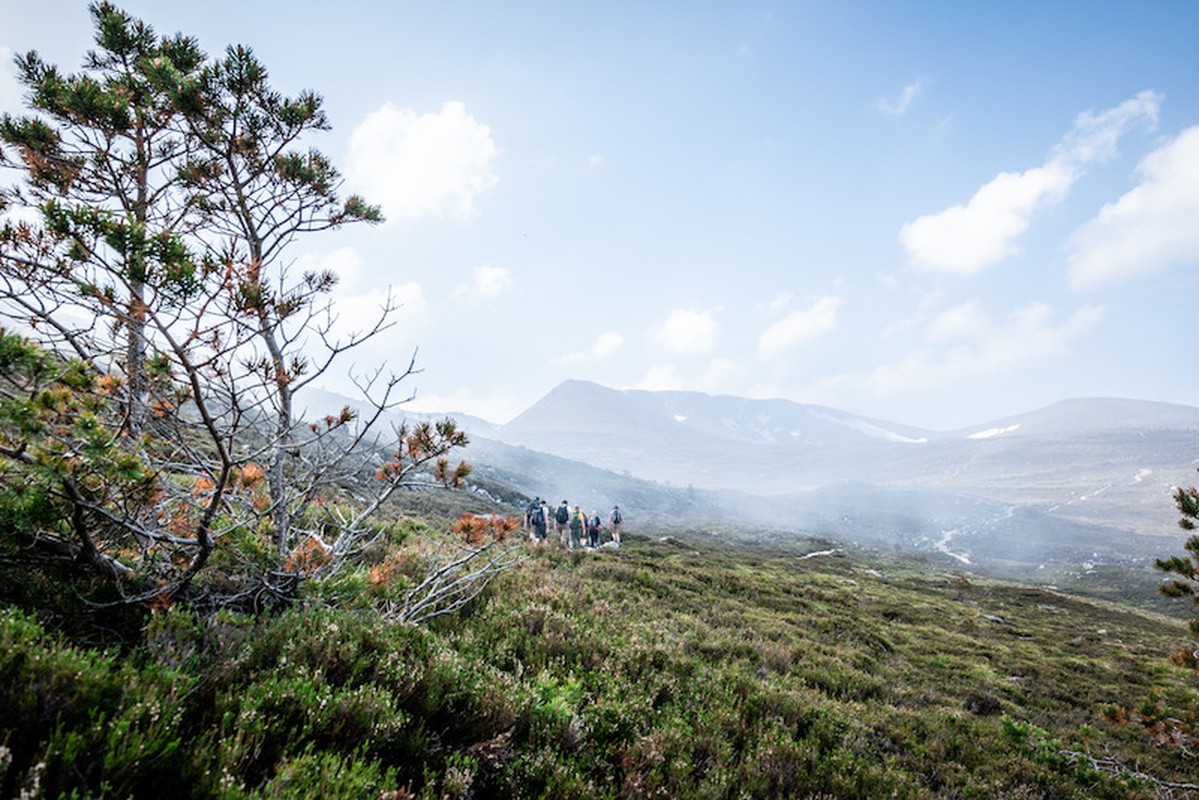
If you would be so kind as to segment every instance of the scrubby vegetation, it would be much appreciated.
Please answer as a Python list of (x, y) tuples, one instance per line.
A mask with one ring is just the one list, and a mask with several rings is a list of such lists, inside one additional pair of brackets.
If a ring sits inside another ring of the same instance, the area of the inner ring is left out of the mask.
[(389, 623), (374, 608), (369, 566), (284, 611), (256, 618), (224, 611), (204, 616), (181, 606), (147, 611), (140, 638), (121, 649), (91, 647), (48, 629), (55, 617), (9, 608), (0, 617), (0, 700), (5, 794), (135, 797), (1109, 797), (1181, 796), (1195, 769), (1193, 754), (1156, 746), (1138, 727), (1110, 718), (1113, 700), (1152, 696), (1179, 708), (1192, 696), (1185, 674), (1165, 661), (1183, 633), (1182, 623), (1141, 611), (1007, 584), (925, 573), (922, 563), (857, 564), (842, 555), (800, 558), (637, 538), (625, 548), (587, 554), (532, 548), (520, 569), (506, 573), (459, 613), (423, 628)]
[[(339, 173), (306, 139), (328, 127), (317, 95), (280, 96), (249, 49), (235, 46), (213, 60), (186, 36), (166, 37), (105, 2), (91, 6), (97, 49), (69, 76), (30, 53), (16, 60), (35, 116), (0, 118), (0, 157), (25, 183), (0, 187), (0, 209), (28, 212), (0, 227), (0, 738), (0, 796), (81, 798), (898, 797), (1134, 798), (1185, 794), (1196, 765), (1185, 731), (1194, 729), (1194, 677), (1165, 660), (1184, 634), (1182, 623), (1146, 612), (1012, 585), (933, 573), (921, 562), (727, 548), (688, 538), (626, 539), (627, 547), (583, 553), (517, 542), (498, 491), (433, 501), (430, 486), (463, 486), (471, 467), (448, 456), (467, 442), (452, 420), (377, 430), (413, 369), (359, 376), (368, 410), (301, 419), (293, 395), (356, 344), (386, 328), (389, 306), (363, 334), (334, 338), (327, 303), (332, 273), (289, 276), (286, 247), (298, 236), (381, 218), (361, 197), (338, 198)], [(1193, 563), (1177, 559), (1168, 568), (1193, 580)], [(422, 489), (399, 508), (400, 489)]]

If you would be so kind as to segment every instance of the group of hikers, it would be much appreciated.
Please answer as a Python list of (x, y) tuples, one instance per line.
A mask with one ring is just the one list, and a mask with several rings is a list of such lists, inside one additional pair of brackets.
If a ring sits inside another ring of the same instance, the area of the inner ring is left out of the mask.
[[(536, 497), (528, 505), (525, 516), (525, 524), (534, 545), (546, 543), (551, 526), (559, 542), (570, 550), (585, 548), (594, 549), (601, 546), (602, 521), (598, 511), (594, 510), (588, 516), (575, 504), (572, 509), (565, 499), (551, 512), (546, 500)], [(611, 538), (604, 546), (620, 547), (623, 518), (619, 505), (614, 505), (608, 516), (608, 528)]]

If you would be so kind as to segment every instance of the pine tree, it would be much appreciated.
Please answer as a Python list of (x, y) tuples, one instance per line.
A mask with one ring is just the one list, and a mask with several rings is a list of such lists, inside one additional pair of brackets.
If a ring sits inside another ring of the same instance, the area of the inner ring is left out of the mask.
[[(1193, 605), (1199, 609), (1199, 534), (1192, 534), (1184, 544), (1186, 556), (1173, 556), (1155, 561), (1156, 568), (1178, 577), (1160, 586), (1160, 591), (1166, 596), (1176, 598), (1191, 598)], [(1177, 488), (1173, 498), (1180, 515), (1179, 526), (1188, 531), (1194, 531), (1199, 520), (1199, 488)], [(1177, 663), (1199, 672), (1199, 646), (1185, 648), (1174, 656)], [(1188, 629), (1193, 638), (1199, 641), (1199, 618), (1188, 622)]]
[(204, 57), (194, 40), (182, 36), (159, 37), (151, 27), (105, 2), (90, 6), (97, 48), (86, 53), (82, 72), (65, 75), (31, 51), (15, 60), (35, 116), (0, 119), (0, 142), (19, 155), (27, 178), (24, 186), (6, 190), (11, 205), (38, 208), (45, 226), (39, 233), (28, 227), (8, 230), (8, 300), (42, 325), (42, 335), (53, 334), (99, 369), (120, 371), (125, 440), (132, 446), (145, 431), (150, 408), (149, 343), (146, 330), (148, 308), (179, 303), (196, 285), (196, 265), (184, 239), (195, 223), (194, 210), (187, 201), (176, 166), (188, 147), (173, 96), (174, 87), (196, 74)]
[[(206, 567), (221, 541), (220, 602), (255, 606), (291, 594), (301, 579), (331, 572), (378, 530), (369, 521), (391, 495), (423, 472), (444, 485), (462, 484), (470, 465), (451, 466), (447, 455), (468, 441), (452, 420), (397, 425), (384, 440), (380, 424), (401, 401), (396, 387), (415, 371), (413, 361), (399, 375), (378, 370), (361, 379), (366, 413), (345, 408), (316, 420), (297, 419), (294, 394), (330, 368), (336, 358), (389, 326), (390, 302), (364, 331), (339, 341), (332, 336), (331, 271), (289, 275), (288, 248), (299, 237), (381, 219), (380, 210), (356, 196), (340, 199), (340, 174), (307, 139), (329, 128), (319, 96), (309, 91), (288, 99), (269, 87), (267, 71), (246, 46), (231, 47), (212, 61), (186, 36), (158, 37), (153, 29), (105, 2), (91, 6), (97, 44), (78, 75), (63, 75), (32, 52), (17, 59), (35, 116), (0, 119), (0, 163), (21, 170), (23, 183), (0, 191), (2, 207), (37, 211), (40, 221), (8, 221), (0, 229), (0, 312), (29, 338), (0, 329), (14, 357), (0, 366), (4, 402), (0, 412), (0, 474), (14, 491), (0, 494), (0, 509), (26, 520), (13, 530), (43, 550), (88, 562), (133, 600), (180, 596)], [(47, 513), (20, 515), (48, 497)]]
[[(16, 391), (8, 411), (35, 421), (29, 429), (8, 430), (10, 475), (49, 494), (55, 504), (65, 504), (63, 522), (25, 532), (42, 548), (76, 552), (101, 572), (124, 579), (133, 572), (127, 562), (156, 560), (175, 564), (179, 587), (204, 566), (213, 545), (209, 531), (220, 496), (211, 498), (209, 513), (183, 539), (162, 526), (169, 517), (161, 491), (169, 485), (158, 462), (173, 449), (153, 427), (178, 406), (178, 385), (160, 333), (188, 315), (188, 302), (205, 278), (188, 242), (199, 220), (178, 172), (189, 145), (175, 98), (176, 87), (197, 75), (205, 57), (194, 40), (183, 36), (161, 37), (149, 26), (105, 2), (90, 5), (96, 47), (86, 54), (80, 73), (65, 74), (32, 51), (15, 59), (32, 115), (0, 118), (0, 161), (23, 172), (23, 182), (0, 189), (4, 206), (36, 212), (40, 222), (8, 221), (0, 231), (0, 307), (35, 336), (46, 368), (31, 372), (11, 363), (4, 377)], [(171, 543), (170, 553), (152, 555), (158, 546)]]

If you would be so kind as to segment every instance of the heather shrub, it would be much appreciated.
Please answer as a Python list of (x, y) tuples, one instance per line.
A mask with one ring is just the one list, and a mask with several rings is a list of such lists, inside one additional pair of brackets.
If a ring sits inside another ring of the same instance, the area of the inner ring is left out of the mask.
[(363, 759), (356, 754), (347, 756), (337, 752), (321, 751), (310, 747), (300, 754), (283, 759), (266, 782), (256, 789), (246, 791), (237, 786), (231, 775), (225, 775), (218, 796), (251, 800), (307, 800), (314, 797), (323, 800), (360, 800), (364, 798), (405, 798), (404, 786), (399, 783), (394, 769), (384, 767), (377, 762)]
[(185, 732), (182, 724), (192, 679), (168, 667), (137, 668), (113, 652), (75, 647), (44, 631), (32, 618), (11, 609), (0, 610), (0, 729), (4, 730), (9, 762), (0, 792), (10, 797), (35, 785), (49, 797), (77, 792), (149, 798), (161, 788), (183, 785), (195, 770), (184, 748)]
[[(1085, 753), (1114, 753), (1181, 781), (1189, 773), (1184, 754), (1151, 751), (1135, 729), (1111, 727), (1088, 704), (1125, 686), (1152, 686), (1174, 702), (1185, 692), (1174, 671), (1132, 657), (1146, 646), (1061, 635), (1091, 611), (1028, 617), (1016, 638), (1003, 626), (980, 625), (978, 607), (961, 603), (962, 588), (918, 579), (864, 590), (819, 572), (792, 574), (784, 562), (758, 557), (753, 568), (770, 578), (754, 587), (750, 568), (717, 550), (697, 559), (677, 550), (635, 543), (614, 552), (582, 557), (543, 551), (474, 600), (466, 612), (423, 626), (390, 623), (357, 598), (335, 608), (329, 598), (260, 615), (190, 611), (181, 604), (148, 612), (142, 639), (119, 652), (72, 644), (25, 615), (9, 611), (0, 616), (0, 760), (5, 792), (68, 796), (492, 798), (627, 797), (1151, 797), (1153, 791), (1110, 766), (1100, 771)], [(1138, 615), (1116, 618), (1106, 609), (1104, 621), (1124, 643), (1165, 640)], [(994, 586), (984, 603), (1027, 603), (1020, 594)], [(653, 590), (630, 578), (640, 572), (653, 578)], [(1019, 606), (1000, 608), (1008, 619), (1021, 620)]]

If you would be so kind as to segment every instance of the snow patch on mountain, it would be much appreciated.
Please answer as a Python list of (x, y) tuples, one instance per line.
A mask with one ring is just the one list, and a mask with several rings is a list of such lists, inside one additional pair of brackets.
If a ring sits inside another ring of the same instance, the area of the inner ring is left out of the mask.
[(1000, 428), (992, 428), (968, 435), (967, 439), (977, 440), (988, 439), (1018, 430), (1022, 426), (1018, 423), (1012, 425)]

